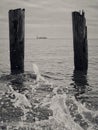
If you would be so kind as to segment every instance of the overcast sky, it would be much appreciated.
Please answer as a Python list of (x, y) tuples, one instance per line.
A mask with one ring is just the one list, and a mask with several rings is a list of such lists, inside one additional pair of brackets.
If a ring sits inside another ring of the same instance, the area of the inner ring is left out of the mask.
[(72, 29), (71, 12), (75, 10), (79, 10), (84, 9), (86, 13), (86, 15), (87, 21), (89, 38), (97, 38), (98, 36), (98, 0), (0, 0), (0, 38), (7, 38), (8, 36), (8, 10), (10, 9), (21, 8), (25, 8), (26, 10), (26, 37), (29, 38), (33, 38), (37, 36), (44, 36), (60, 38), (71, 38), (72, 36)]

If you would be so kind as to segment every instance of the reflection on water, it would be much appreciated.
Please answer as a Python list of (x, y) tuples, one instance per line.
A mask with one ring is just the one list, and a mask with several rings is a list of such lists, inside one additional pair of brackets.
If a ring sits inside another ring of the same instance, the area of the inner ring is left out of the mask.
[(89, 86), (87, 79), (87, 72), (75, 71), (73, 73), (73, 78), (72, 79), (74, 82), (74, 88), (75, 88), (77, 93), (76, 94), (75, 96), (79, 96), (81, 94), (85, 93), (86, 87)]

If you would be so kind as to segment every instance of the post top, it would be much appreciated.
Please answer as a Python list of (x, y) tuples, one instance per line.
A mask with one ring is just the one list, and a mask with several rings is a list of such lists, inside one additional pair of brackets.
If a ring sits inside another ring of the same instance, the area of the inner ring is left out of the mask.
[(19, 8), (16, 9), (13, 9), (9, 10), (9, 13), (12, 12), (24, 11), (25, 11), (24, 7), (23, 9)]
[(72, 14), (76, 14), (84, 17), (85, 15), (85, 14), (84, 10), (81, 10), (77, 11), (73, 11)]

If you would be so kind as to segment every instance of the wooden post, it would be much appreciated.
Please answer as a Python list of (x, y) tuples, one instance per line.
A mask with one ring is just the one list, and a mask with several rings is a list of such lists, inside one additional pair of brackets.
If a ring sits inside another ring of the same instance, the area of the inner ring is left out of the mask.
[(77, 11), (73, 12), (72, 11), (72, 15), (73, 31), (73, 38), (74, 54), (74, 67), (75, 71), (87, 71), (88, 67), (88, 50), (87, 35), (87, 29), (85, 15), (84, 11), (80, 12), (75, 12)]
[(9, 10), (9, 29), (10, 45), (10, 58), (11, 70), (11, 74), (16, 74), (23, 73), (24, 71), (24, 30), (25, 32), (24, 27), (25, 29), (24, 25), (25, 13), (25, 9), (16, 9), (14, 10)]

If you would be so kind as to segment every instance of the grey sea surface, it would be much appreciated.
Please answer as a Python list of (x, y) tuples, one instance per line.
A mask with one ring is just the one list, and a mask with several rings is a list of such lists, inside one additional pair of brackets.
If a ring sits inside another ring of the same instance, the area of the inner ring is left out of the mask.
[[(34, 130), (98, 130), (98, 12), (98, 1), (96, 0), (92, 1), (88, 0), (49, 0), (19, 0), (15, 1), (11, 0), (1, 0), (0, 3), (0, 130), (29, 130), (27, 129)], [(9, 46), (9, 34), (8, 13), (9, 9), (14, 9), (17, 8), (26, 8), (25, 23), (25, 74), (21, 75), (15, 76), (10, 75), (10, 69)], [(88, 30), (88, 53), (89, 59), (88, 72), (86, 76), (84, 73), (74, 73), (73, 49), (72, 30), (72, 22), (71, 15), (72, 11), (81, 10), (84, 9), (86, 17)], [(38, 76), (41, 76), (39, 81), (33, 80), (33, 64), (36, 64), (37, 69), (39, 69)], [(42, 39), (39, 37), (43, 37)]]

